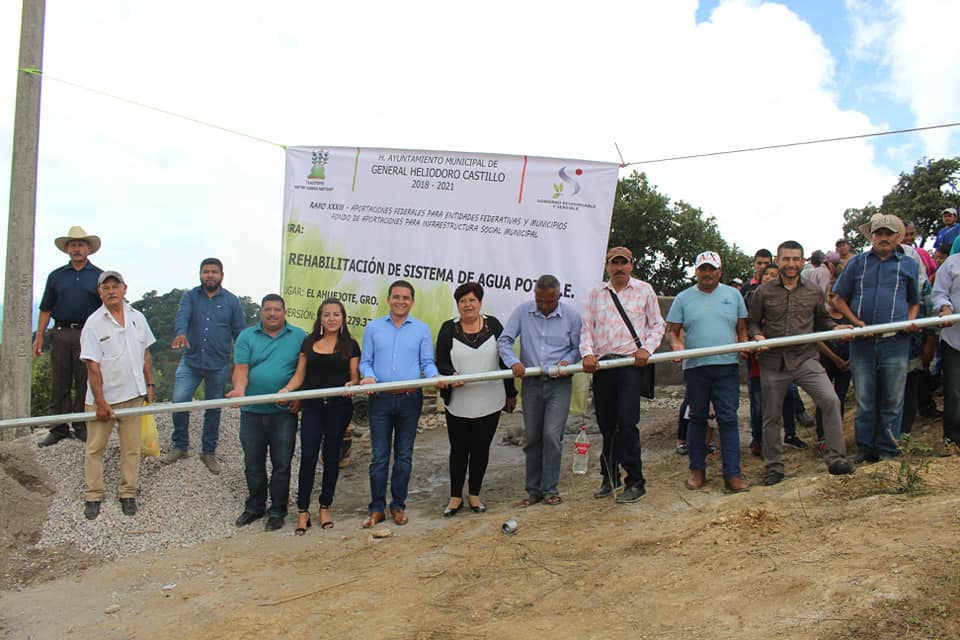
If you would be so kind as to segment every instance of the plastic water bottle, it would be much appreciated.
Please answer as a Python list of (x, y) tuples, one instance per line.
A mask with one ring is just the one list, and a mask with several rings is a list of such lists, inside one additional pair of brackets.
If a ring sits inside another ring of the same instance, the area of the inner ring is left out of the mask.
[(588, 466), (590, 442), (587, 432), (587, 425), (582, 425), (580, 432), (574, 442), (573, 469), (573, 473), (579, 475), (587, 474)]

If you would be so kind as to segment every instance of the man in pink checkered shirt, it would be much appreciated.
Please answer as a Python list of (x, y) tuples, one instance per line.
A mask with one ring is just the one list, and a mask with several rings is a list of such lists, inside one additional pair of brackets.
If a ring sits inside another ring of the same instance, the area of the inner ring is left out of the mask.
[[(583, 316), (580, 340), (583, 371), (594, 374), (592, 386), (597, 420), (603, 439), (601, 462), (602, 484), (593, 497), (600, 498), (612, 495), (621, 482), (619, 466), (626, 474), (624, 491), (615, 499), (621, 504), (639, 501), (646, 493), (642, 470), (639, 422), (641, 369), (660, 344), (666, 329), (656, 294), (648, 283), (631, 277), (634, 265), (632, 252), (626, 247), (614, 247), (607, 252), (605, 268), (610, 280), (590, 292)], [(600, 360), (633, 356), (636, 366), (598, 370)], [(633, 328), (632, 333), (615, 302), (616, 297)]]

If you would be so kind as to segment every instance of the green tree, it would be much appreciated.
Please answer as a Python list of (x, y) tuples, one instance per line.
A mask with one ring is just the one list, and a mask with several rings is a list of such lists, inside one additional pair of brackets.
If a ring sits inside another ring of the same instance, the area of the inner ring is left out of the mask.
[(695, 257), (703, 251), (715, 251), (721, 256), (725, 281), (745, 277), (751, 270), (751, 257), (741, 251), (737, 244), (730, 245), (722, 238), (714, 216), (705, 216), (702, 210), (682, 201), (671, 203), (670, 199), (649, 182), (645, 174), (634, 171), (629, 177), (623, 178), (618, 182), (608, 246), (626, 246), (634, 252), (635, 274), (650, 284), (659, 295), (674, 295), (692, 283), (692, 268)]
[(903, 172), (890, 192), (884, 196), (879, 208), (871, 203), (861, 209), (848, 209), (844, 214), (844, 234), (854, 248), (863, 248), (868, 241), (858, 231), (858, 227), (865, 222), (875, 213), (893, 214), (912, 221), (916, 227), (918, 244), (922, 244), (926, 239), (933, 237), (942, 226), (941, 212), (944, 208), (960, 206), (960, 157), (935, 160), (920, 159), (910, 173)]

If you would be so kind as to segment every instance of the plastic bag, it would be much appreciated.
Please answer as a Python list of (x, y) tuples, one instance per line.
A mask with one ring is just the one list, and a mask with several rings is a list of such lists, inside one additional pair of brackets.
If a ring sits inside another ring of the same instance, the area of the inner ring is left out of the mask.
[[(158, 457), (160, 454), (160, 446), (158, 433), (154, 415), (150, 414), (141, 415), (141, 457)], [(144, 405), (150, 404), (145, 402)]]

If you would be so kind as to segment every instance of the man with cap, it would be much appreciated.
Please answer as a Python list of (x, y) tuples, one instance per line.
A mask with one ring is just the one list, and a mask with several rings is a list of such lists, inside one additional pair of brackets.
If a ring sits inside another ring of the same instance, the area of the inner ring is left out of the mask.
[[(701, 489), (706, 484), (706, 429), (712, 403), (719, 428), (724, 483), (727, 491), (740, 492), (748, 490), (750, 485), (741, 477), (738, 421), (737, 416), (740, 394), (738, 354), (732, 353), (684, 359), (683, 368), (690, 413), (687, 436), (690, 474), (685, 486), (692, 490)], [(721, 260), (717, 252), (707, 251), (698, 255), (695, 262), (696, 285), (681, 291), (674, 300), (667, 315), (667, 324), (672, 349), (676, 351), (719, 346), (748, 340), (746, 320), (748, 315), (743, 296), (736, 289), (720, 283)]]
[[(763, 407), (763, 454), (766, 466), (764, 485), (771, 486), (784, 480), (780, 427), (780, 413), (784, 397), (790, 384), (797, 384), (807, 392), (822, 411), (826, 449), (824, 456), (830, 475), (852, 474), (854, 467), (847, 459), (842, 427), (840, 401), (819, 359), (819, 350), (814, 342), (779, 347), (759, 349), (758, 359), (760, 364)], [(803, 261), (803, 246), (789, 239), (778, 246), (777, 255), (780, 272), (777, 278), (760, 285), (749, 304), (748, 334), (753, 340), (801, 335), (838, 328), (847, 329), (850, 325), (837, 325), (825, 308), (823, 291), (800, 280), (799, 274)]]
[(85, 491), (84, 517), (91, 520), (97, 517), (105, 491), (103, 476), (103, 455), (113, 427), (117, 422), (120, 450), (120, 483), (118, 494), (123, 514), (134, 516), (137, 510), (136, 498), (138, 485), (141, 441), (140, 416), (115, 418), (113, 410), (142, 406), (144, 399), (152, 403), (155, 394), (149, 348), (156, 340), (143, 314), (125, 302), (127, 286), (121, 274), (115, 271), (104, 271), (98, 278), (98, 292), (103, 304), (86, 320), (80, 336), (81, 348), (80, 356), (88, 370), (88, 387), (86, 395), (86, 412), (96, 412), (96, 420), (89, 423), (84, 465)]
[[(204, 397), (209, 400), (222, 398), (231, 362), (231, 344), (245, 327), (245, 320), (238, 297), (221, 286), (224, 274), (222, 262), (216, 258), (205, 258), (200, 265), (200, 285), (184, 292), (180, 302), (175, 322), (175, 335), (170, 348), (184, 350), (176, 371), (172, 402), (189, 402), (200, 383), (204, 383)], [(219, 475), (221, 468), (215, 456), (219, 433), (221, 410), (217, 408), (204, 411), (201, 441), (202, 451), (200, 459), (211, 473)], [(170, 464), (188, 456), (189, 445), (189, 412), (173, 412), (172, 448), (160, 457), (160, 463)]]
[[(45, 331), (52, 316), (55, 322), (50, 341), (51, 377), (50, 414), (79, 413), (83, 411), (87, 382), (87, 369), (80, 360), (81, 331), (87, 318), (100, 306), (97, 280), (102, 271), (87, 259), (101, 247), (101, 238), (88, 234), (79, 226), (72, 226), (67, 235), (54, 239), (55, 246), (70, 257), (70, 262), (49, 274), (41, 301), (36, 334), (32, 347), (35, 357), (42, 354)], [(45, 439), (38, 446), (48, 446), (70, 436), (70, 425), (64, 423), (52, 427)], [(86, 424), (76, 421), (73, 425), (74, 436), (85, 441), (87, 436)]]
[(819, 288), (826, 294), (829, 289), (832, 278), (832, 274), (829, 267), (826, 264), (826, 257), (823, 251), (819, 250), (815, 250), (810, 256), (809, 262), (811, 267), (809, 270), (801, 273), (801, 278)]
[(941, 215), (944, 226), (937, 234), (934, 243), (934, 249), (939, 249), (943, 248), (944, 252), (949, 255), (953, 244), (960, 233), (960, 224), (958, 224), (958, 216), (956, 208), (946, 208), (942, 210)]
[[(641, 369), (660, 345), (665, 329), (656, 294), (649, 284), (631, 276), (634, 266), (632, 251), (625, 247), (614, 247), (607, 252), (605, 268), (610, 280), (590, 292), (585, 308), (579, 339), (584, 372), (593, 374), (592, 384), (597, 421), (602, 435), (601, 469), (602, 484), (593, 497), (601, 498), (611, 495), (621, 483), (619, 466), (626, 474), (624, 491), (615, 498), (618, 503), (631, 503), (640, 500), (646, 493), (642, 469), (639, 427)], [(635, 366), (599, 370), (599, 360), (633, 357)], [(701, 437), (699, 446), (704, 446), (705, 438)]]
[[(918, 282), (919, 264), (897, 249), (903, 230), (900, 218), (889, 214), (876, 214), (858, 229), (871, 241), (871, 249), (853, 258), (834, 284), (835, 307), (856, 327), (916, 319), (919, 311), (920, 293)], [(897, 441), (899, 435), (908, 365), (910, 341), (905, 332), (872, 336), (854, 341), (850, 349), (850, 363), (857, 404), (855, 432), (858, 449), (856, 462), (876, 462), (883, 456), (899, 456)]]
[(836, 268), (836, 272), (838, 275), (854, 255), (851, 251), (851, 246), (849, 241), (845, 238), (839, 238), (834, 245), (839, 257), (839, 261)]

